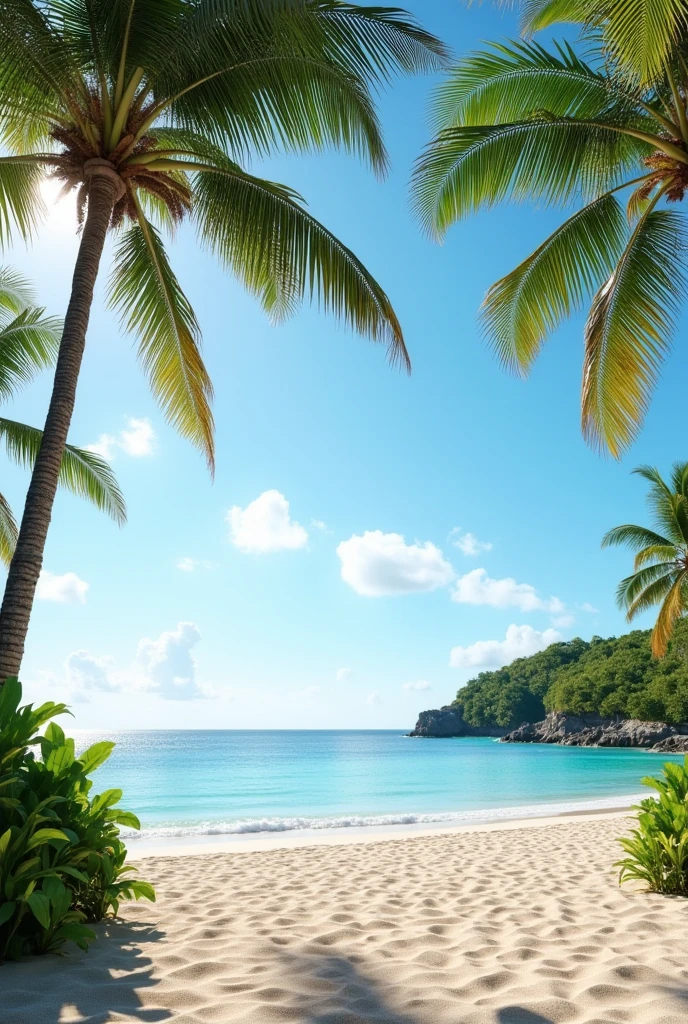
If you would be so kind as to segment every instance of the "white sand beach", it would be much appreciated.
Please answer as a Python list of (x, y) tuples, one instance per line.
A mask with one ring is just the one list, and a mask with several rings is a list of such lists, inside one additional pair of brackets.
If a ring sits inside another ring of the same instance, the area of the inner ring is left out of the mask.
[(367, 841), (286, 846), (276, 841), (262, 849), (144, 858), (144, 875), (158, 886), (158, 903), (124, 905), (122, 919), (98, 928), (100, 938), (88, 954), (72, 951), (67, 959), (48, 957), (0, 967), (0, 1021), (4, 1024), (48, 1024), (126, 1022), (190, 1024), (270, 1024), (276, 1022), (318, 1024), (685, 1024), (688, 1020), (687, 901), (619, 889), (613, 864), (620, 852), (614, 838), (630, 826), (627, 816), (605, 816), (458, 830)]

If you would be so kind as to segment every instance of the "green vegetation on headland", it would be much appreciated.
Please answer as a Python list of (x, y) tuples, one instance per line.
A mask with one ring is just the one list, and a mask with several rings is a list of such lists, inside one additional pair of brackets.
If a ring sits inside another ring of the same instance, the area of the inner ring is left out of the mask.
[(555, 643), (540, 653), (520, 659), (498, 670), (482, 672), (458, 691), (454, 704), (459, 707), (466, 722), (474, 726), (494, 725), (511, 729), (526, 721), (535, 722), (544, 718), (547, 712), (560, 711), (578, 714), (587, 713), (672, 723), (688, 721), (688, 620), (683, 619), (677, 626), (667, 656), (659, 661), (652, 658), (650, 631), (635, 631), (617, 638), (593, 637), (589, 642), (576, 638), (568, 642)]

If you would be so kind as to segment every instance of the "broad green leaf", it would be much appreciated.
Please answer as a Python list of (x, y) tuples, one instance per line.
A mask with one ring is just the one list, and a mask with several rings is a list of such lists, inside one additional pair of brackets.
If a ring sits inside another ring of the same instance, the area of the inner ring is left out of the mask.
[(27, 851), (33, 849), (45, 843), (50, 843), (57, 841), (68, 842), (68, 838), (62, 830), (50, 828), (44, 828), (37, 831), (32, 835), (26, 847)]
[(115, 746), (115, 742), (105, 741), (101, 741), (91, 746), (83, 753), (79, 756), (79, 760), (83, 765), (84, 774), (90, 774), (107, 760)]
[(41, 926), (46, 929), (50, 927), (50, 903), (47, 897), (41, 891), (34, 891), (28, 898), (27, 902), (33, 914)]
[(0, 927), (10, 920), (14, 913), (17, 905), (15, 901), (10, 901), (6, 902), (0, 902)]
[(139, 818), (132, 812), (117, 810), (110, 815), (110, 820), (117, 824), (135, 829), (140, 830), (141, 826)]
[(137, 899), (143, 898), (153, 902), (157, 901), (154, 887), (148, 883), (140, 880), (133, 880), (127, 884)]
[(75, 759), (74, 750), (74, 739), (67, 739), (64, 745), (53, 749), (46, 761), (46, 768), (54, 774), (58, 775), (73, 765)]

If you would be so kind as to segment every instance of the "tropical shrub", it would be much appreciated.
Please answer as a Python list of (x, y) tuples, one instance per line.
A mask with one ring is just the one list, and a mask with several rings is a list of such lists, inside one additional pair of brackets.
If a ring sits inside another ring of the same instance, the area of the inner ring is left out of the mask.
[(109, 757), (115, 744), (103, 740), (76, 757), (74, 743), (52, 719), (69, 711), (65, 705), (48, 702), (35, 709), (31, 704), (20, 707), (22, 688), (17, 679), (9, 679), (0, 690), (0, 960), (30, 953), (58, 952), (67, 940), (85, 949), (95, 936), (88, 924), (118, 911), (120, 899), (156, 898), (151, 885), (130, 875), (134, 868), (125, 864), (126, 850), (119, 834), (119, 825), (141, 828), (135, 814), (116, 808), (123, 792), (115, 788), (91, 797), (91, 773)]
[(619, 841), (627, 856), (616, 864), (620, 869), (620, 883), (626, 880), (637, 880), (645, 882), (649, 891), (688, 896), (688, 756), (683, 764), (666, 763), (662, 770), (664, 779), (649, 777), (642, 779), (643, 784), (656, 790), (660, 796), (643, 800), (638, 807), (638, 827), (632, 830), (631, 837), (622, 837)]

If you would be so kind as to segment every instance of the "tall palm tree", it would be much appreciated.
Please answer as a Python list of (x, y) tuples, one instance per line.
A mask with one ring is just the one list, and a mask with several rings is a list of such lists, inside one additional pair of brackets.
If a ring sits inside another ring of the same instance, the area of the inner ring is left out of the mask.
[(611, 529), (603, 538), (602, 547), (625, 544), (636, 552), (633, 574), (621, 581), (617, 591), (617, 604), (626, 610), (629, 623), (639, 613), (659, 604), (660, 608), (651, 639), (653, 656), (664, 657), (675, 624), (688, 610), (688, 463), (676, 463), (672, 470), (670, 485), (664, 481), (657, 469), (649, 466), (643, 466), (633, 470), (652, 484), (648, 496), (648, 505), (655, 530), (628, 524)]
[[(0, 268), (0, 401), (11, 399), (42, 370), (52, 365), (57, 355), (62, 324), (59, 319), (45, 316), (45, 310), (36, 306), (33, 291), (23, 276), (8, 268)], [(113, 473), (107, 462), (94, 453), (71, 445), (65, 445), (58, 481), (76, 494), (85, 497), (121, 524), (126, 520), (125, 504)], [(28, 467), (34, 464), (42, 435), (39, 429), (0, 416), (0, 438), (5, 444), (7, 454), (14, 461)], [(12, 510), (4, 496), (0, 493), (0, 560), (8, 566), (14, 552), (18, 530)]]
[(586, 60), (565, 43), (547, 48), (529, 40), (495, 45), (464, 58), (436, 92), (433, 106), (435, 135), (414, 169), (414, 203), (425, 228), (440, 239), (455, 221), (506, 200), (527, 200), (571, 209), (566, 220), (522, 263), (488, 289), (480, 318), (486, 338), (505, 368), (526, 376), (546, 339), (564, 319), (589, 303), (585, 328), (582, 391), (582, 431), (590, 443), (618, 457), (630, 446), (642, 424), (685, 292), (686, 219), (680, 205), (688, 187), (688, 8), (681, 4), (663, 17), (662, 0), (648, 13), (646, 1), (537, 0), (526, 4), (525, 31), (531, 32), (559, 20), (585, 21)]
[(117, 232), (109, 299), (125, 326), (137, 335), (139, 358), (167, 418), (213, 462), (212, 387), (199, 351), (200, 332), (197, 319), (168, 261), (161, 232), (189, 217), (200, 242), (245, 283), (274, 317), (285, 315), (308, 293), (353, 328), (386, 345), (392, 360), (409, 366), (401, 329), (387, 296), (354, 254), (304, 209), (299, 196), (287, 187), (253, 176), (243, 168), (249, 156), (341, 146), (366, 159), (377, 173), (385, 171), (387, 160), (371, 93), (397, 73), (436, 69), (446, 60), (443, 45), (400, 11), (329, 0), (0, 0), (0, 133), (11, 155), (0, 159), (0, 242), (13, 230), (26, 238), (37, 224), (39, 182), (47, 172), (77, 193), (81, 238), (50, 405), (0, 613), (0, 680), (18, 672), (64, 447), (71, 417), (95, 282), (108, 228)]

